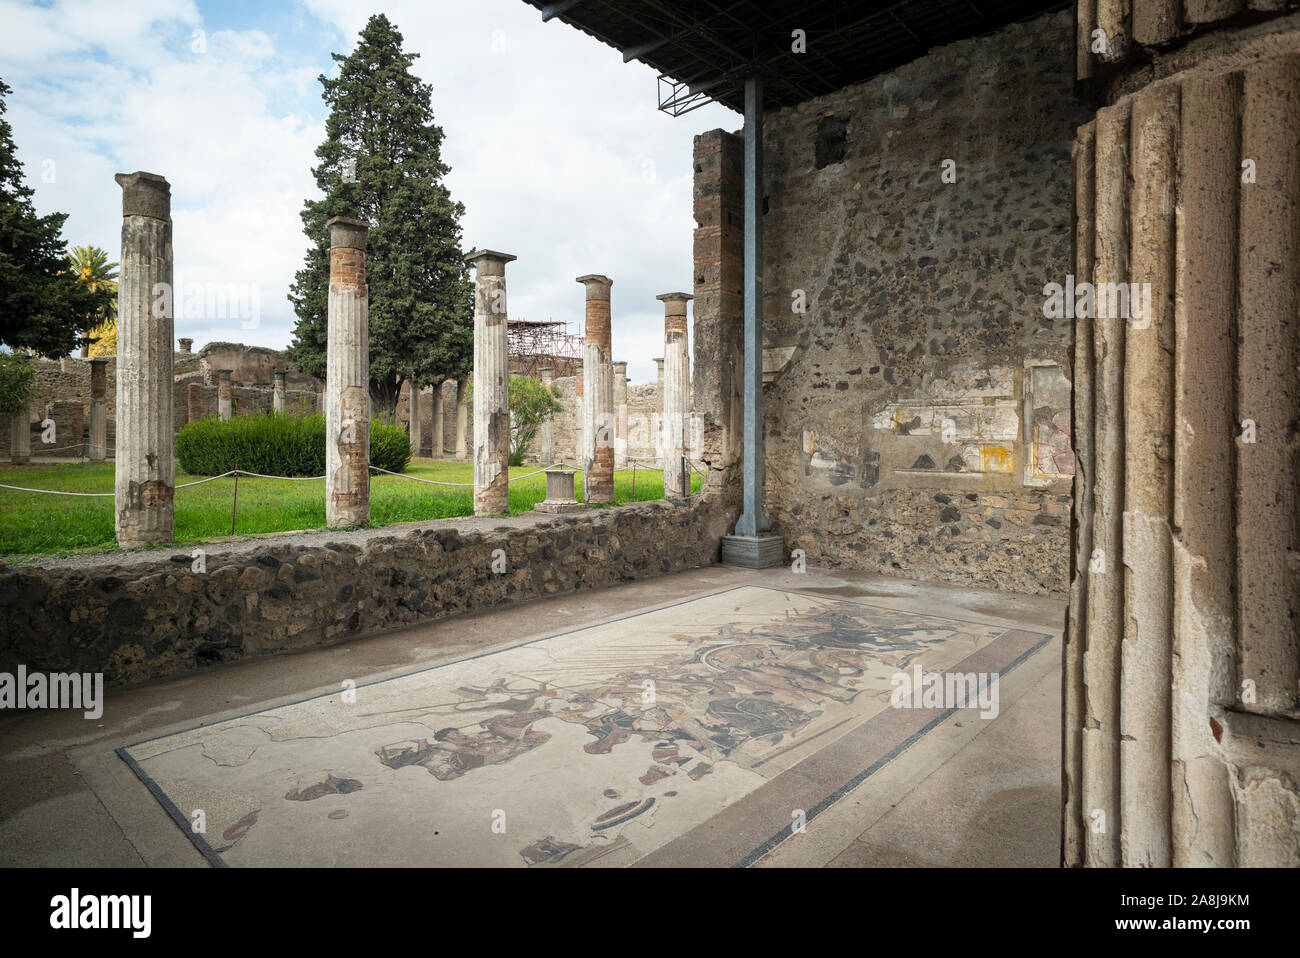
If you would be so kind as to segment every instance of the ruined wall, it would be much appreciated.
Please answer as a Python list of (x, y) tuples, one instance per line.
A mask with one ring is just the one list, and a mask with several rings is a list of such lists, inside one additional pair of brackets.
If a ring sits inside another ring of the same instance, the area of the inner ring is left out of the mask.
[[(174, 354), (173, 400), (177, 430), (190, 420), (189, 385), (199, 383), (201, 415), (218, 415), (218, 370), (232, 369), (232, 395), (236, 414), (244, 415), (273, 408), (273, 371), (286, 368), (286, 410), (313, 414), (320, 411), (321, 382), (294, 369), (283, 351), (230, 343), (210, 343), (197, 352), (178, 352)], [(90, 362), (83, 358), (65, 357), (58, 359), (34, 358), (36, 391), (30, 408), (32, 455), (76, 459), (87, 455), (90, 395)], [(116, 428), (116, 357), (106, 357), (107, 444), (109, 459), (114, 455)], [(43, 443), (41, 422), (53, 418), (55, 425), (55, 442)], [(10, 441), (9, 429), (0, 430), (0, 458), (8, 458)]]
[[(140, 681), (204, 665), (284, 651), (537, 597), (611, 585), (716, 563), (720, 537), (735, 519), (717, 493), (696, 496), (687, 501), (627, 505), (558, 518), (532, 513), (507, 519), (451, 520), (423, 526), (343, 533), (313, 532), (275, 541), (267, 539), (206, 546), (205, 570), (196, 572), (193, 548), (45, 562), (17, 567), (0, 566), (0, 608), (5, 609), (6, 627), (0, 631), (0, 670), (14, 673), (21, 662), (30, 670), (104, 672), (108, 685)], [(496, 549), (506, 550), (508, 572), (493, 572)]]
[(1066, 11), (937, 50), (892, 73), (766, 117), (765, 326), (767, 509), (776, 530), (818, 564), (1064, 596), (1068, 580), (1069, 514), (1073, 456), (1069, 448), (1071, 319), (1044, 316), (1044, 284), (1065, 282), (1071, 267), (1070, 142), (1085, 114), (1072, 93), (1073, 22)]

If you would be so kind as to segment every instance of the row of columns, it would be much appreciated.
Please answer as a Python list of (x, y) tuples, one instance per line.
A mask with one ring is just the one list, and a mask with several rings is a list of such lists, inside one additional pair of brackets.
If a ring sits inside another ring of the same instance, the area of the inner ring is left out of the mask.
[[(508, 511), (509, 385), (505, 265), (517, 257), (485, 249), (466, 258), (476, 268), (474, 379), (474, 499), (476, 515), (498, 514)], [(589, 505), (614, 502), (614, 471), (627, 465), (627, 426), (626, 362), (613, 363), (610, 303), (611, 278), (600, 274), (588, 274), (575, 279), (586, 289), (584, 360), (577, 387), (580, 408), (575, 427), (585, 478), (585, 500)], [(664, 490), (667, 497), (683, 497), (689, 493), (689, 470), (683, 466), (689, 439), (689, 356), (687, 348), (686, 305), (693, 297), (681, 292), (657, 296), (665, 305), (665, 356), (660, 363), (664, 384)], [(541, 458), (549, 464), (555, 455), (553, 423), (545, 422), (540, 430)], [(548, 388), (553, 382), (553, 368), (541, 369), (541, 383)]]
[[(441, 385), (431, 388), (429, 397), (431, 406), (432, 434), (432, 453), (434, 458), (440, 458), (445, 450), (444, 405)], [(423, 431), (422, 427), (424, 394), (421, 388), (412, 384), (409, 393), (409, 413), (408, 434), (413, 451), (416, 455), (423, 446)], [(465, 381), (457, 381), (457, 412), (454, 454), (457, 460), (467, 459), (467, 412), (464, 403), (467, 390)]]

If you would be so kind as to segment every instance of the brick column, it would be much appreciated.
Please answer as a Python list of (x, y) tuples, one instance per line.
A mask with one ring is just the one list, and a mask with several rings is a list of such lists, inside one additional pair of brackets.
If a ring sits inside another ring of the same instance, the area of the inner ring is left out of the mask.
[(464, 375), (457, 381), (456, 400), (456, 415), (455, 458), (462, 461), (468, 458), (467, 441), (467, 433), (468, 405), (466, 397), (468, 382)]
[(474, 504), (475, 515), (495, 515), (508, 512), (509, 413), (508, 398), (509, 373), (508, 363), (505, 265), (517, 257), (494, 251), (480, 251), (467, 256), (467, 261), (476, 268), (473, 390)]
[(203, 418), (204, 410), (202, 395), (202, 384), (192, 381), (187, 388), (187, 421), (196, 422)]
[(436, 459), (443, 458), (445, 439), (444, 416), (443, 384), (438, 384), (431, 389), (431, 397), (432, 457)]
[(693, 297), (686, 293), (665, 293), (656, 297), (665, 304), (664, 345), (665, 356), (661, 364), (663, 390), (662, 394), (663, 410), (662, 422), (663, 450), (662, 454), (664, 495), (667, 499), (685, 497), (689, 491), (689, 472), (683, 489), (682, 457), (688, 455), (689, 381), (690, 364), (687, 349), (687, 304)]
[(231, 370), (218, 370), (218, 408), (219, 418), (224, 421), (230, 420), (232, 416), (232, 401)]
[(94, 358), (90, 361), (90, 387), (91, 395), (89, 413), (89, 441), (88, 458), (92, 461), (102, 461), (106, 460), (107, 420), (106, 385), (108, 360), (104, 358)]
[(590, 274), (576, 278), (586, 289), (584, 376), (586, 395), (583, 402), (583, 450), (587, 504), (614, 502), (614, 434), (615, 428), (613, 394), (610, 303), (612, 280), (602, 275)]
[(369, 368), (368, 293), (365, 272), (365, 251), (369, 225), (364, 221), (336, 216), (326, 224), (330, 232), (330, 281), (328, 303), (328, 333), (325, 407), (326, 423), (326, 518), (328, 527), (356, 526), (369, 521)]
[(170, 185), (161, 175), (138, 172), (114, 177), (123, 190), (122, 248), (119, 271), (116, 409), (115, 527), (118, 544), (123, 548), (172, 542), (174, 523), (173, 299), (172, 222), (170, 216)]
[(613, 385), (615, 416), (615, 431), (614, 464), (616, 470), (626, 469), (628, 462), (628, 427), (626, 362), (621, 361), (613, 363)]
[(286, 372), (283, 370), (275, 370), (273, 373), (273, 410), (277, 413), (283, 413), (285, 406)]

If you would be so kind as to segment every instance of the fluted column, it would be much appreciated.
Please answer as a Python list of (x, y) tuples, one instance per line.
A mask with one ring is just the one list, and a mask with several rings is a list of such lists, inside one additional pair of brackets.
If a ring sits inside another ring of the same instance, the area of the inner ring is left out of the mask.
[(416, 457), (420, 456), (423, 442), (422, 423), (422, 415), (420, 389), (412, 379), (409, 383), (408, 398), (408, 437), (412, 452), (412, 456)]
[(218, 370), (218, 408), (219, 418), (224, 421), (231, 420), (233, 407), (232, 398), (232, 384), (231, 380), (232, 370)]
[(616, 470), (626, 469), (628, 462), (628, 421), (627, 398), (627, 362), (613, 362), (613, 384), (616, 427), (615, 429), (614, 464)]
[(661, 294), (656, 298), (663, 302), (665, 310), (663, 375), (663, 415), (662, 419), (663, 451), (663, 483), (665, 498), (683, 498), (689, 493), (689, 478), (683, 479), (682, 458), (688, 455), (689, 417), (689, 357), (687, 349), (687, 304), (693, 297), (685, 292)]
[(516, 259), (513, 255), (487, 250), (471, 254), (466, 260), (476, 269), (474, 324), (474, 357), (473, 388), (474, 515), (493, 515), (506, 513), (508, 509), (509, 412), (508, 393), (509, 385), (505, 264)]
[(431, 389), (432, 435), (432, 447), (431, 454), (433, 458), (437, 459), (442, 457), (444, 453), (444, 405), (442, 384), (438, 384)]
[[(1065, 303), (1075, 321), (1074, 438), (1079, 468), (1075, 483), (1073, 567), (1064, 662), (1064, 864), (1096, 866), (1300, 866), (1300, 744), (1300, 437), (1295, 426), (1300, 392), (1300, 26), (1283, 18), (1238, 29), (1226, 4), (1183, 4), (1136, 0), (1131, 4), (1079, 4), (1080, 26), (1131, 38), (1098, 56), (1080, 38), (1079, 73), (1114, 83), (1108, 105), (1077, 133), (1074, 151), (1077, 232), (1073, 284)], [(1223, 20), (1217, 43), (1194, 42), (1152, 71), (1144, 44), (1157, 44)]]
[(30, 461), (31, 449), (30, 432), (31, 424), (30, 403), (11, 415), (11, 462), (17, 464), (23, 464)]
[(106, 460), (107, 418), (106, 387), (107, 369), (107, 358), (94, 358), (90, 361), (90, 380), (89, 441), (88, 458), (92, 461), (102, 461)]
[(654, 438), (656, 455), (662, 457), (664, 450), (664, 432), (663, 427), (664, 405), (665, 357), (658, 357), (653, 360), (656, 364), (656, 405), (652, 427), (655, 433)]
[(173, 300), (173, 258), (169, 184), (161, 175), (138, 172), (114, 177), (123, 190), (123, 224), (118, 286), (118, 329), (116, 373), (116, 414), (115, 525), (118, 544), (123, 548), (172, 542), (174, 525)]
[(576, 278), (586, 290), (585, 325), (584, 376), (586, 394), (583, 405), (583, 450), (587, 504), (614, 502), (614, 419), (610, 303), (612, 280), (602, 275), (590, 274)]
[[(539, 433), (540, 457), (543, 465), (548, 466), (553, 465), (555, 461), (554, 436), (554, 420), (551, 416), (540, 426)], [(540, 382), (549, 391), (553, 383), (553, 368), (548, 367), (540, 369)]]
[(468, 458), (467, 438), (468, 428), (467, 380), (464, 375), (457, 381), (456, 398), (456, 417), (455, 458), (462, 461)]
[(328, 304), (327, 375), (325, 401), (326, 423), (326, 520), (329, 527), (355, 526), (369, 522), (369, 429), (370, 421), (368, 299), (365, 269), (365, 251), (369, 226), (365, 221), (337, 216), (326, 223), (330, 233), (330, 282)]

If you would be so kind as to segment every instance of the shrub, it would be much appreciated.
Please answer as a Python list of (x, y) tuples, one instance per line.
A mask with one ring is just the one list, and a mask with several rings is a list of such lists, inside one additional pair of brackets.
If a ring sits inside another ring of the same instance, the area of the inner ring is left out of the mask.
[[(182, 470), (193, 475), (215, 475), (239, 468), (246, 471), (279, 476), (319, 476), (325, 474), (325, 421), (322, 415), (300, 416), (265, 412), (254, 415), (234, 417), (227, 421), (210, 417), (185, 425), (176, 436), (176, 455)], [(407, 436), (400, 428), (372, 420), (370, 437), (372, 464), (394, 472), (403, 472), (411, 458)]]
[(0, 353), (0, 413), (16, 413), (26, 409), (34, 390), (34, 367), (27, 357), (12, 353)]

